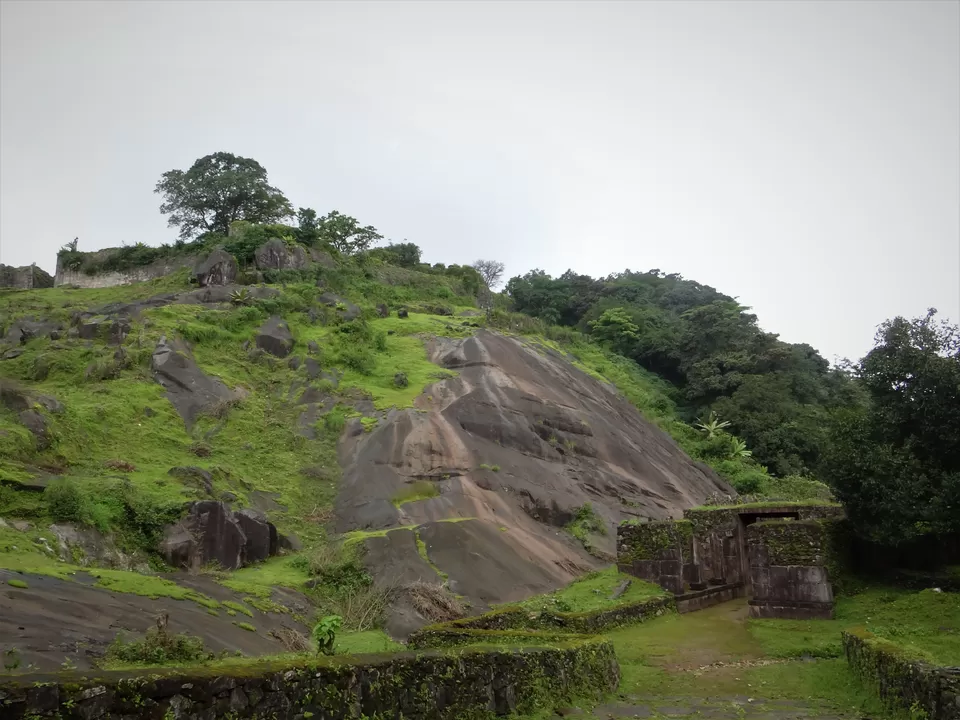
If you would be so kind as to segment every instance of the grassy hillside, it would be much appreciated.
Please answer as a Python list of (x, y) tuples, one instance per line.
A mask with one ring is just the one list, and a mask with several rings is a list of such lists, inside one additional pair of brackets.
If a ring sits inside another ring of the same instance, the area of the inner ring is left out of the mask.
[[(178, 303), (143, 308), (131, 316), (129, 332), (120, 345), (72, 337), (66, 332), (78, 314), (190, 289), (185, 273), (138, 285), (88, 290), (64, 288), (0, 292), (0, 314), (5, 331), (20, 318), (60, 321), (65, 327), (60, 339), (34, 338), (0, 361), (4, 388), (28, 392), (31, 398), (51, 397), (63, 405), (59, 412), (36, 406), (48, 425), (48, 445), (43, 448), (10, 407), (0, 405), (0, 517), (25, 519), (43, 528), (51, 521), (70, 521), (114, 534), (121, 549), (144, 558), (157, 570), (164, 568), (155, 551), (164, 527), (178, 518), (186, 501), (207, 497), (206, 490), (188, 475), (171, 475), (170, 468), (197, 467), (211, 474), (213, 495), (232, 498), (235, 507), (265, 508), (282, 533), (295, 533), (305, 545), (302, 555), (274, 558), (258, 566), (216, 576), (223, 584), (254, 597), (269, 598), (271, 586), (301, 587), (310, 573), (329, 578), (312, 591), (321, 606), (336, 610), (329, 602), (370, 584), (351, 552), (331, 551), (326, 530), (338, 484), (337, 441), (347, 423), (355, 419), (363, 430), (372, 430), (387, 409), (408, 407), (427, 385), (451, 373), (428, 362), (423, 340), (431, 335), (464, 336), (483, 325), (527, 337), (535, 346), (566, 352), (581, 369), (615, 386), (650, 419), (672, 434), (691, 455), (708, 463), (737, 484), (752, 490), (771, 490), (773, 480), (750, 458), (729, 456), (729, 436), (710, 437), (678, 420), (669, 384), (572, 331), (501, 311), (482, 315), (459, 277), (422, 266), (420, 271), (367, 261), (344, 260), (338, 268), (266, 273), (275, 297), (217, 306)], [(150, 365), (153, 351), (162, 336), (185, 339), (199, 368), (237, 392), (238, 399), (211, 408), (188, 429), (156, 381)], [(5, 537), (0, 547), (0, 567), (61, 575), (77, 568), (54, 562), (40, 545), (12, 550), (15, 539)], [(277, 359), (255, 348), (256, 330), (273, 314), (284, 318), (297, 342), (289, 358)], [(317, 303), (326, 291), (360, 307), (359, 318), (343, 322), (340, 308)], [(298, 399), (307, 387), (327, 400), (317, 417), (304, 417)], [(377, 306), (409, 308), (409, 318), (379, 317)], [(308, 382), (303, 366), (308, 355), (318, 362), (323, 375)], [(807, 492), (810, 488), (789, 481), (782, 494)], [(398, 372), (406, 376), (406, 385), (394, 382)]]

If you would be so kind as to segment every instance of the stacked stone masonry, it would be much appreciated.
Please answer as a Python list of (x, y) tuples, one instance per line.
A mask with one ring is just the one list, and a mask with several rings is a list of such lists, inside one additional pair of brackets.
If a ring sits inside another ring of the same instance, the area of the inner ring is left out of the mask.
[(0, 680), (0, 717), (9, 720), (32, 718), (95, 718), (133, 720), (252, 718), (283, 720), (309, 717), (345, 720), (364, 718), (447, 719), (530, 713), (546, 707), (562, 705), (580, 697), (598, 698), (616, 689), (620, 672), (611, 644), (594, 640), (519, 650), (470, 650), (407, 652), (393, 655), (321, 658), (292, 665), (265, 663), (244, 668), (105, 672), (93, 678), (67, 672), (54, 676), (25, 676)]
[(782, 504), (749, 504), (737, 506), (697, 508), (685, 511), (683, 520), (646, 522), (622, 525), (618, 530), (618, 567), (622, 571), (657, 584), (677, 596), (678, 610), (697, 609), (746, 593), (750, 598), (751, 614), (756, 617), (829, 618), (833, 613), (833, 597), (829, 569), (834, 560), (830, 538), (834, 525), (843, 518), (842, 508), (836, 505)]

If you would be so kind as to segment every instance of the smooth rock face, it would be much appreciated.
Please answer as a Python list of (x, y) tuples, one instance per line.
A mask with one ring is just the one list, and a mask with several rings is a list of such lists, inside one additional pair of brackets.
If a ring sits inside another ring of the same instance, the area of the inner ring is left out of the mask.
[[(484, 330), (467, 339), (436, 339), (428, 345), (428, 356), (440, 366), (457, 370), (458, 376), (431, 384), (415, 401), (415, 409), (390, 412), (374, 433), (347, 434), (341, 442), (340, 458), (344, 471), (335, 510), (337, 532), (417, 525), (431, 563), (448, 576), (450, 585), (477, 609), (555, 589), (616, 555), (616, 524), (631, 517), (671, 518), (716, 492), (733, 493), (727, 484), (707, 467), (690, 460), (669, 436), (647, 421), (616, 391), (581, 371), (558, 352)], [(607, 531), (596, 537), (593, 556), (562, 528), (588, 502)], [(397, 560), (397, 553), (416, 553), (415, 542), (394, 547), (388, 555), (373, 551), (373, 538), (367, 542), (367, 565), (376, 580), (385, 581), (406, 564)], [(440, 495), (396, 506), (393, 501), (412, 477), (430, 479)], [(412, 620), (397, 618), (398, 630)]]
[(234, 393), (218, 379), (208, 376), (199, 369), (191, 357), (187, 348), (180, 340), (168, 341), (164, 335), (158, 343), (152, 357), (152, 365), (155, 380), (167, 390), (166, 395), (185, 423), (187, 428), (191, 428), (201, 412), (215, 408), (218, 404), (226, 402), (234, 398)]
[(265, 560), (272, 554), (276, 554), (278, 547), (277, 533), (275, 527), (267, 521), (265, 515), (255, 510), (247, 509), (235, 512), (235, 517), (246, 538), (242, 560), (244, 565)]
[(236, 259), (219, 246), (211, 252), (207, 257), (196, 265), (193, 271), (193, 277), (201, 288), (210, 286), (227, 285), (235, 282), (238, 274), (238, 267)]
[(282, 358), (287, 356), (293, 350), (294, 340), (287, 323), (278, 316), (272, 316), (259, 328), (256, 338), (257, 347), (276, 357)]

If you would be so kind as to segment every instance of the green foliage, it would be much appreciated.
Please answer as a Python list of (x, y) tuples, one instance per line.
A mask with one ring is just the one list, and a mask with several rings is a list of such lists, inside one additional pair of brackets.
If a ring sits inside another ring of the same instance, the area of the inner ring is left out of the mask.
[(121, 634), (108, 646), (105, 657), (107, 666), (125, 665), (132, 666), (151, 666), (173, 664), (187, 664), (212, 660), (216, 656), (205, 649), (202, 639), (185, 634), (170, 635), (163, 627), (149, 629), (143, 639), (126, 641)]
[(169, 227), (179, 227), (181, 240), (189, 240), (201, 233), (218, 233), (225, 236), (229, 233), (231, 222), (242, 220), (258, 223), (276, 222), (293, 214), (290, 204), (280, 191), (268, 184), (266, 171), (257, 161), (223, 152), (217, 152), (199, 159), (187, 171), (173, 170), (164, 173), (154, 191), (163, 196), (160, 212), (168, 216)]
[(836, 411), (830, 429), (832, 439), (824, 467), (824, 476), (846, 507), (860, 535), (890, 545), (926, 535), (940, 535), (960, 532), (960, 332), (956, 326), (935, 322), (935, 309), (924, 317), (910, 321), (899, 317), (884, 323), (878, 331), (875, 348), (856, 366), (856, 376), (869, 395), (869, 405)]
[(343, 621), (341, 617), (334, 615), (322, 617), (314, 626), (311, 634), (317, 646), (317, 654), (333, 655), (337, 631), (342, 627)]
[(66, 478), (54, 480), (44, 491), (44, 499), (51, 517), (58, 522), (82, 522), (86, 515), (83, 496), (78, 486), (72, 479)]
[(718, 432), (730, 426), (730, 421), (720, 421), (715, 412), (711, 411), (709, 416), (706, 422), (697, 417), (696, 427), (704, 431), (707, 435), (707, 437), (712, 439)]
[(236, 625), (239, 628), (245, 630), (249, 632), (258, 632), (255, 626), (249, 623), (245, 622), (237, 622)]
[[(689, 421), (707, 411), (718, 413), (762, 465), (778, 475), (805, 474), (817, 468), (827, 438), (823, 426), (829, 410), (856, 401), (857, 395), (847, 374), (833, 369), (808, 345), (788, 345), (756, 327), (756, 317), (729, 297), (707, 286), (656, 270), (645, 273), (625, 272), (598, 280), (569, 271), (556, 279), (537, 269), (507, 283), (506, 292), (515, 309), (551, 324), (577, 328), (615, 352), (621, 353), (677, 387), (667, 395), (679, 406), (681, 418)], [(723, 425), (710, 426), (713, 432), (723, 429)]]
[(355, 255), (366, 250), (384, 237), (372, 226), (361, 226), (355, 218), (342, 214), (337, 211), (333, 211), (316, 220), (316, 232), (319, 238), (320, 242), (328, 245), (343, 255)]
[(396, 244), (391, 242), (388, 246), (381, 248), (377, 248), (370, 251), (370, 256), (379, 259), (388, 264), (411, 269), (415, 269), (420, 265), (421, 249), (415, 243), (407, 242)]
[(590, 534), (606, 535), (607, 529), (602, 519), (598, 516), (589, 502), (578, 508), (572, 521), (568, 524), (566, 529), (589, 549), (590, 545)]

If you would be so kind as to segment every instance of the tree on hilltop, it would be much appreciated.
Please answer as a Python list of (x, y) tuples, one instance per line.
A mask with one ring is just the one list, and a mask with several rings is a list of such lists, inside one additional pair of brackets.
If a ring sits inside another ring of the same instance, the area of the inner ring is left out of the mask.
[(505, 268), (504, 263), (497, 261), (479, 259), (473, 263), (472, 267), (476, 269), (489, 289), (493, 290), (501, 281)]
[(227, 235), (231, 223), (240, 219), (255, 223), (275, 223), (294, 214), (290, 203), (280, 190), (268, 185), (266, 169), (255, 160), (224, 152), (218, 152), (196, 160), (188, 171), (172, 170), (163, 174), (154, 191), (164, 197), (159, 211), (168, 216), (168, 226), (179, 228), (181, 240), (189, 240), (200, 234), (212, 232)]

